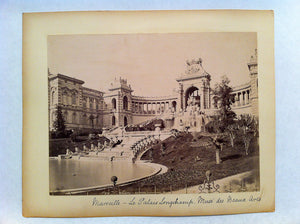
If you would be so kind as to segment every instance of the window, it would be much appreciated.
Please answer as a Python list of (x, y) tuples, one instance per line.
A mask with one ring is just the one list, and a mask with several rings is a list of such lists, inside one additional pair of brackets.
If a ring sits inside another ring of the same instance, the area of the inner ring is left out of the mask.
[(68, 122), (68, 112), (66, 110), (64, 113), (64, 119), (67, 124)]
[(93, 99), (90, 99), (89, 104), (89, 108), (92, 109), (93, 109)]
[(124, 96), (123, 99), (123, 108), (124, 110), (128, 110), (128, 100), (127, 96)]
[(116, 109), (116, 99), (114, 97), (112, 100), (112, 109)]
[(62, 103), (66, 105), (67, 103), (67, 93), (65, 92), (63, 92), (62, 97)]
[(112, 116), (112, 124), (113, 126), (117, 123), (116, 122), (115, 116)]
[(72, 105), (76, 105), (76, 94), (74, 92), (72, 95)]

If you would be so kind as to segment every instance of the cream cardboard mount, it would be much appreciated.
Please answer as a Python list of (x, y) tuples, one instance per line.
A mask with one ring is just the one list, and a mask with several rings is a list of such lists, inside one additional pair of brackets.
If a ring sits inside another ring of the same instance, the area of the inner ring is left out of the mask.
[[(272, 11), (214, 10), (197, 11), (121, 11), (30, 13), (23, 13), (23, 215), (27, 217), (86, 217), (109, 216), (178, 216), (232, 214), (258, 212), (272, 212), (275, 208), (275, 98), (274, 69), (274, 20)], [(214, 87), (223, 80), (230, 88), (230, 111), (235, 113), (234, 125), (227, 124), (225, 134), (217, 134), (212, 120), (221, 112), (224, 102)], [(60, 115), (64, 120), (64, 124), (69, 133), (58, 133)]]

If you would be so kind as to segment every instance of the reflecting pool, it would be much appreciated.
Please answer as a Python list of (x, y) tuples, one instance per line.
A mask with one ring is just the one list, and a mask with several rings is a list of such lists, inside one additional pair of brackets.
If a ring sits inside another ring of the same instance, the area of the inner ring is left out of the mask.
[(94, 187), (104, 185), (111, 184), (111, 176), (118, 176), (118, 183), (133, 180), (131, 179), (141, 178), (150, 175), (156, 171), (156, 169), (148, 165), (142, 164), (144, 163), (133, 164), (129, 162), (121, 161), (116, 161), (110, 162), (98, 160), (80, 159), (81, 160), (65, 159), (60, 160), (56, 159), (50, 159), (49, 163), (50, 181), (50, 191), (73, 189), (90, 187)]

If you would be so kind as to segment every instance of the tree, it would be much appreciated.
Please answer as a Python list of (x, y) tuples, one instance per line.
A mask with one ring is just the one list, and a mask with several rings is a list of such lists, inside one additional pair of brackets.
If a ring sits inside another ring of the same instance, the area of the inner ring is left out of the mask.
[(244, 143), (245, 153), (247, 156), (249, 153), (249, 148), (251, 140), (255, 137), (258, 136), (258, 119), (255, 117), (249, 114), (243, 114), (239, 116), (238, 122), (239, 128), (242, 134), (242, 138)]
[(218, 109), (217, 112), (215, 119), (219, 124), (218, 125), (221, 132), (224, 132), (228, 125), (234, 123), (234, 118), (235, 120), (236, 114), (231, 110), (231, 106), (234, 101), (234, 99), (232, 95), (232, 89), (229, 85), (230, 81), (226, 76), (222, 76), (222, 78), (221, 82), (216, 84), (214, 91), (213, 89), (214, 98), (217, 100), (213, 102)]
[(215, 147), (216, 151), (216, 164), (220, 164), (222, 162), (221, 159), (220, 155), (220, 151), (222, 151), (223, 143), (224, 143), (224, 139), (217, 135), (213, 136), (215, 137), (210, 137), (212, 142)]
[(56, 133), (56, 135), (64, 135), (65, 131), (65, 121), (63, 116), (62, 111), (60, 106), (57, 106), (56, 111), (55, 117), (56, 116), (53, 124), (54, 128), (54, 130)]
[(211, 136), (210, 138), (211, 142), (215, 148), (216, 152), (216, 164), (220, 164), (222, 162), (220, 156), (220, 151), (222, 151), (223, 150), (224, 138), (222, 131), (222, 127), (220, 117), (214, 117), (214, 119), (208, 123), (207, 127), (215, 133), (212, 138)]
[(238, 133), (238, 126), (237, 122), (235, 122), (233, 123), (229, 125), (228, 125), (226, 129), (228, 134), (230, 138), (232, 149), (234, 146), (234, 140), (236, 137)]
[(211, 130), (215, 133), (215, 136), (211, 138), (212, 143), (215, 147), (216, 151), (216, 165), (221, 163), (220, 155), (220, 151), (222, 151), (223, 145), (225, 142), (224, 137), (224, 133), (229, 125), (233, 124), (236, 114), (231, 110), (231, 106), (234, 101), (232, 94), (232, 89), (229, 85), (230, 81), (226, 76), (223, 76), (221, 82), (216, 84), (215, 88), (213, 91), (215, 101), (213, 102), (218, 109), (216, 115), (212, 117), (212, 120), (205, 127)]

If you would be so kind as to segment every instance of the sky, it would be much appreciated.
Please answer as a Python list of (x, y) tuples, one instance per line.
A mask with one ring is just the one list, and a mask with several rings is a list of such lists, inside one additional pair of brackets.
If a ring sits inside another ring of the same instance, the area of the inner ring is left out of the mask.
[(84, 86), (90, 88), (106, 92), (111, 82), (117, 77), (125, 78), (134, 90), (133, 94), (139, 96), (163, 96), (172, 95), (178, 86), (176, 79), (186, 71), (186, 60), (202, 57), (202, 61), (203, 68), (212, 76), (211, 87), (225, 75), (230, 79), (232, 86), (241, 85), (250, 80), (247, 64), (251, 56), (257, 47), (257, 40), (256, 33), (222, 33), (193, 33), (159, 34), (125, 34), (103, 35), (56, 35), (48, 36), (48, 66), (52, 74), (62, 74), (82, 80), (85, 82)]

